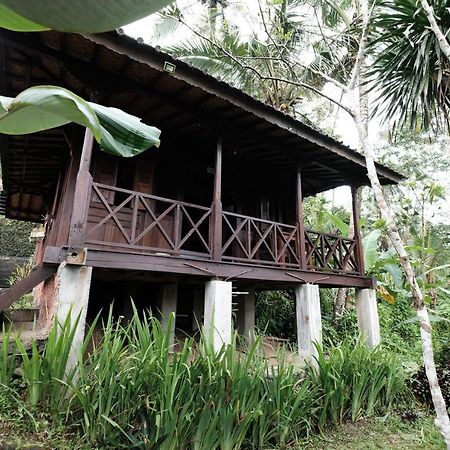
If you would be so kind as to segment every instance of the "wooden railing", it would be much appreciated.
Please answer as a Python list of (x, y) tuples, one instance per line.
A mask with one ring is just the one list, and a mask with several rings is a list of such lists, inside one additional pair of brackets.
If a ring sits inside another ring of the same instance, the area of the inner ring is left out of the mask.
[(307, 269), (311, 270), (315, 270), (319, 269), (324, 271), (341, 272), (352, 274), (361, 274), (360, 266), (358, 262), (356, 240), (337, 235), (317, 232), (310, 230), (305, 230), (305, 242)]
[(96, 247), (148, 254), (184, 255), (202, 259), (217, 260), (232, 263), (240, 263), (263, 266), (361, 275), (357, 244), (356, 240), (341, 236), (308, 230), (304, 232), (305, 257), (301, 259), (299, 232), (299, 227), (228, 212), (221, 212), (221, 242), (217, 243), (219, 258), (213, 255), (213, 240), (214, 230), (212, 216), (215, 212), (213, 208), (201, 206), (110, 186), (94, 182), (92, 189), (84, 233), (86, 245)]
[(227, 261), (240, 262), (248, 262), (266, 265), (271, 265), (296, 268), (299, 268), (298, 228), (294, 226), (227, 212), (223, 212), (222, 237), (223, 244), (222, 249), (222, 259)]
[(211, 208), (201, 206), (109, 186), (97, 183), (93, 183), (86, 229), (86, 243), (127, 249), (142, 252), (157, 252), (171, 254), (188, 254), (210, 257), (211, 251), (209, 235)]

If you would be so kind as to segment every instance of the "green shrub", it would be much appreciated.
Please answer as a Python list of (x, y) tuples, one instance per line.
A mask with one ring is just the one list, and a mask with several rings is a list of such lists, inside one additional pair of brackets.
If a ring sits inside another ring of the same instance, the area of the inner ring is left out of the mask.
[[(424, 366), (422, 366), (412, 378), (410, 385), (410, 389), (417, 399), (428, 407), (433, 408), (433, 404), (430, 389)], [(439, 383), (446, 405), (450, 405), (450, 360), (447, 360), (436, 365), (436, 369)]]
[(256, 325), (258, 330), (264, 334), (290, 340), (292, 342), (296, 342), (295, 300), (291, 291), (265, 291), (257, 293), (256, 301), (256, 315), (257, 321)]
[(33, 255), (35, 247), (35, 243), (30, 240), (30, 234), (32, 230), (36, 225), (34, 223), (12, 220), (7, 219), (3, 217), (0, 217), (0, 256), (19, 257), (28, 257)]
[(48, 334), (47, 341), (42, 351), (38, 342), (33, 341), (30, 349), (26, 348), (19, 336), (15, 336), (15, 355), (20, 357), (22, 364), (22, 376), (25, 383), (27, 403), (34, 408), (38, 405), (45, 406), (47, 410), (57, 416), (68, 392), (70, 383), (75, 375), (75, 368), (70, 366), (69, 357), (76, 330), (78, 318), (72, 323), (69, 315), (63, 324), (55, 322)]
[(0, 342), (0, 386), (11, 386), (13, 377), (14, 371), (16, 367), (16, 362), (14, 357), (9, 355), (15, 353), (14, 342), (11, 342), (11, 337), (6, 331), (5, 324), (2, 324), (2, 339)]
[(11, 286), (17, 283), (27, 277), (31, 272), (35, 264), (34, 263), (34, 259), (30, 257), (30, 260), (21, 265), (17, 265), (13, 272), (11, 274), (8, 278), (8, 282), (10, 286)]
[(263, 356), (260, 339), (244, 352), (237, 350), (234, 343), (215, 352), (201, 340), (199, 344), (188, 338), (179, 352), (169, 353), (169, 332), (162, 332), (160, 322), (148, 315), (143, 316), (135, 311), (134, 316), (126, 326), (113, 322), (111, 313), (104, 327), (103, 337), (87, 355), (85, 351), (91, 338), (88, 332), (75, 372), (69, 363), (68, 351), (73, 340), (73, 329), (68, 322), (52, 329), (47, 345), (41, 352), (36, 344), (27, 352), (17, 339), (17, 352), (23, 366), (18, 382), (11, 373), (13, 355), (5, 357), (5, 349), (0, 362), (0, 375), (13, 393), (15, 399), (23, 399), (23, 409), (41, 416), (46, 412), (51, 427), (63, 425), (72, 432), (78, 432), (82, 443), (94, 448), (149, 448), (168, 449), (181, 448), (230, 450), (240, 448), (285, 448), (328, 423), (338, 423), (347, 418), (354, 420), (389, 408), (400, 393), (403, 380), (401, 370), (395, 357), (378, 349), (370, 350), (360, 342), (346, 341), (341, 346), (331, 347), (328, 358), (319, 348), (318, 370), (308, 366), (303, 370), (286, 362), (280, 353), (278, 367), (271, 367)]

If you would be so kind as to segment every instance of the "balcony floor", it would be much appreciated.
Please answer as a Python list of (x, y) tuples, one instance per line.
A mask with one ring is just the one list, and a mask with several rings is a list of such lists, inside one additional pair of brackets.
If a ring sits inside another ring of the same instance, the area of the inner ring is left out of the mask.
[[(374, 282), (373, 278), (347, 274), (327, 272), (316, 270), (303, 270), (279, 267), (261, 267), (250, 264), (209, 261), (190, 257), (179, 257), (159, 254), (149, 255), (135, 254), (127, 252), (88, 248), (85, 264), (93, 267), (97, 273), (101, 273), (103, 278), (117, 274), (126, 279), (138, 279), (142, 281), (170, 281), (198, 283), (210, 278), (226, 279), (234, 282), (238, 285), (249, 286), (264, 289), (290, 288), (301, 283), (313, 283), (323, 287), (351, 287), (364, 288), (373, 287)], [(54, 247), (48, 246), (45, 250), (43, 264), (59, 264), (65, 260), (68, 252), (68, 247)]]

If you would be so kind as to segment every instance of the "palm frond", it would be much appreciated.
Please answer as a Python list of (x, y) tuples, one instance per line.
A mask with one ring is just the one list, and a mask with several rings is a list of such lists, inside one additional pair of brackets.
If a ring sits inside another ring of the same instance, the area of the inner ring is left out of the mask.
[(151, 45), (156, 46), (164, 46), (171, 42), (180, 40), (187, 31), (180, 19), (183, 18), (183, 13), (178, 7), (177, 2), (164, 8), (153, 16), (151, 26), (147, 38)]
[[(449, 86), (450, 82), (450, 64), (441, 51), (436, 37), (430, 28), (425, 12), (414, 0), (386, 0), (381, 4), (380, 11), (375, 19), (375, 38), (371, 46), (376, 59), (367, 74), (377, 95), (373, 114), (380, 114), (386, 122), (389, 121), (395, 127), (406, 125), (416, 129), (440, 128), (447, 125), (447, 120), (450, 104)], [(450, 14), (445, 0), (432, 0), (431, 4), (440, 20), (441, 28), (446, 35), (450, 27)]]
[[(183, 42), (171, 45), (165, 48), (166, 51), (177, 55), (178, 59), (182, 60), (215, 77), (223, 80), (242, 89), (246, 88), (250, 82), (250, 74), (242, 70), (240, 66), (215, 47), (213, 43), (207, 40), (198, 37), (194, 37)], [(229, 38), (225, 38), (221, 44), (228, 51), (233, 55), (240, 56), (246, 55), (245, 45)]]

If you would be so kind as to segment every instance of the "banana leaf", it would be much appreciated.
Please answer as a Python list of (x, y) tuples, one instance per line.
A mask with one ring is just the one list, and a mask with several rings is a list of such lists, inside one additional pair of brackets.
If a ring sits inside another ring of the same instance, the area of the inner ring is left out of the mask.
[(109, 31), (130, 23), (149, 15), (169, 4), (172, 0), (69, 0), (0, 0), (0, 27), (16, 31), (40, 31), (46, 29), (51, 29), (64, 32), (95, 33)]
[(363, 238), (362, 242), (364, 258), (365, 266), (366, 270), (370, 270), (374, 265), (379, 257), (379, 254), (377, 249), (378, 245), (378, 240), (381, 234), (381, 230), (377, 229), (371, 231), (368, 235)]
[(154, 146), (159, 147), (160, 130), (142, 123), (140, 119), (115, 108), (107, 107), (87, 101), (66, 89), (54, 86), (36, 86), (27, 89), (14, 98), (0, 96), (0, 133), (11, 135), (20, 135), (33, 133), (58, 127), (73, 122), (90, 129), (102, 150), (113, 155), (125, 157), (133, 157)]
[(43, 31), (48, 29), (47, 27), (43, 26), (32, 21), (16, 13), (4, 5), (0, 3), (0, 27), (5, 28), (16, 31)]

